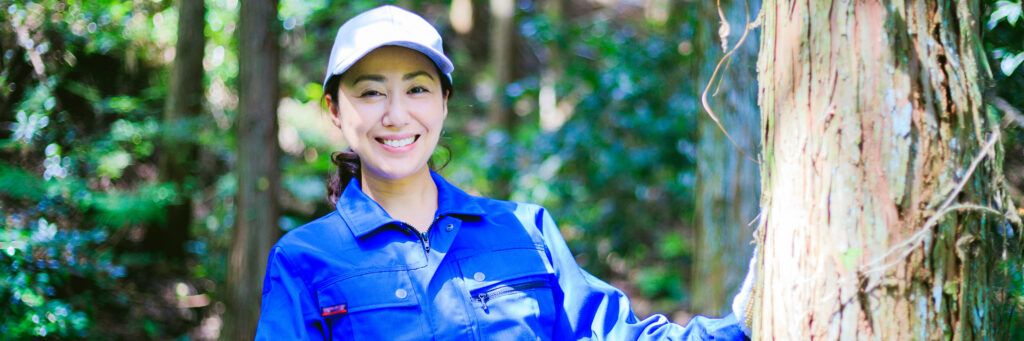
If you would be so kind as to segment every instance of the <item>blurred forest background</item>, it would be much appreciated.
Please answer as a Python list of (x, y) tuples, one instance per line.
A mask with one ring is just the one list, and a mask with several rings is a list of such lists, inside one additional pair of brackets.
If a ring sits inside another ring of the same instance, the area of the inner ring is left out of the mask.
[[(423, 15), (439, 29), (455, 65), (455, 88), (439, 158), (452, 160), (440, 173), (470, 193), (542, 204), (551, 210), (582, 267), (628, 292), (639, 315), (662, 312), (683, 323), (693, 314), (722, 315), (746, 269), (760, 186), (756, 165), (747, 159), (759, 151), (756, 72), (757, 30), (753, 30), (719, 74), (723, 82), (708, 84), (715, 66), (757, 16), (759, 1), (581, 0), (399, 1), (253, 0), (0, 0), (0, 273), (0, 336), (11, 339), (46, 337), (138, 339), (213, 339), (224, 336), (235, 311), (258, 312), (258, 289), (268, 245), (281, 234), (332, 210), (325, 198), (325, 179), (334, 170), (328, 156), (344, 147), (319, 101), (325, 63), (338, 26), (351, 16), (384, 3), (395, 3)], [(1024, 31), (1020, 1), (985, 0), (983, 47), (993, 74), (986, 96), (993, 111), (1007, 120), (1005, 169), (1018, 207), (1024, 206), (1024, 121), (1019, 108), (1024, 107)], [(242, 26), (266, 31), (280, 45), (270, 67), (241, 66), (246, 58), (273, 56), (241, 53), (264, 41), (247, 42)], [(274, 219), (239, 229), (237, 202), (250, 199), (244, 186), (256, 186)], [(268, 108), (246, 107), (239, 74), (248, 68), (270, 95)], [(700, 96), (707, 86), (709, 103), (745, 154), (737, 151), (703, 110)], [(249, 4), (270, 3), (272, 19), (245, 24), (241, 14)], [(232, 292), (245, 289), (228, 283), (231, 271), (241, 274), (229, 281), (251, 285), (248, 304), (230, 309)], [(1010, 292), (1024, 309), (1024, 281), (1021, 264), (1005, 264), (1018, 279)], [(261, 174), (246, 167), (253, 153), (266, 153), (275, 166)], [(246, 111), (270, 110), (271, 115), (255, 116)], [(231, 252), (249, 256), (232, 263)]]

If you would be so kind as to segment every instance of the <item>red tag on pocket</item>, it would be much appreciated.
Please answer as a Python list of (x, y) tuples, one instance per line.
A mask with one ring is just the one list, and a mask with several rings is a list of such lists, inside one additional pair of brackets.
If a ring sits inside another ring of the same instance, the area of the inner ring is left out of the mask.
[(348, 312), (347, 308), (347, 304), (342, 304), (323, 308), (321, 313), (322, 317), (344, 314)]

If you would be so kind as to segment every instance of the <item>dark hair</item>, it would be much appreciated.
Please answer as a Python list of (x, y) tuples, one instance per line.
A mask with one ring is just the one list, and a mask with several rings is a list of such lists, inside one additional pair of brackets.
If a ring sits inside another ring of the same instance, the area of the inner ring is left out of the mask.
[[(331, 155), (331, 162), (337, 166), (337, 171), (329, 176), (326, 186), (328, 201), (332, 206), (336, 204), (344, 189), (353, 178), (359, 178), (361, 175), (360, 159), (356, 153), (350, 149), (343, 151), (333, 152)], [(331, 102), (335, 107), (339, 106), (337, 97), (342, 75), (333, 75), (327, 80), (322, 97), (321, 102), (326, 102), (326, 96), (331, 95)], [(441, 72), (435, 63), (435, 70), (440, 79), (443, 97), (450, 98), (453, 94), (453, 87), (450, 78)], [(439, 142), (438, 146), (448, 151), (447, 157), (438, 169), (442, 169), (447, 165), (451, 158), (451, 150)], [(428, 166), (434, 169), (433, 161), (431, 159)]]

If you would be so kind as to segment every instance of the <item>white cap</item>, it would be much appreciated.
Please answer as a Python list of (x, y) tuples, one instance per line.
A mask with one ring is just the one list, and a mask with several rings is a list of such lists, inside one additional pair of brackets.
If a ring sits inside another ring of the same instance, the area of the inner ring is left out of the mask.
[(330, 56), (323, 84), (326, 88), (327, 81), (331, 76), (344, 73), (361, 58), (377, 48), (390, 45), (406, 47), (422, 53), (431, 59), (448, 78), (455, 67), (443, 51), (441, 36), (433, 26), (420, 16), (396, 6), (386, 5), (362, 13), (350, 19), (339, 28)]

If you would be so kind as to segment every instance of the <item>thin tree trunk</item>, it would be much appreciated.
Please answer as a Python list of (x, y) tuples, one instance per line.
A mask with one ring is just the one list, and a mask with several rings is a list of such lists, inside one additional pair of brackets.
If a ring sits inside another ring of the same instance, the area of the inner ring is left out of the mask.
[[(556, 40), (544, 46), (545, 58), (544, 65), (541, 71), (539, 95), (538, 94), (539, 124), (542, 130), (547, 131), (557, 130), (569, 119), (568, 110), (560, 108), (556, 88), (558, 77), (565, 71), (562, 63), (563, 53), (561, 47)], [(544, 13), (554, 25), (551, 29), (556, 37), (562, 37), (563, 14), (566, 0), (546, 0), (543, 6)]]
[(178, 20), (177, 39), (168, 95), (165, 105), (163, 124), (165, 128), (158, 163), (162, 180), (173, 183), (178, 193), (179, 202), (166, 208), (166, 218), (163, 223), (147, 232), (145, 242), (148, 250), (159, 250), (163, 256), (168, 258), (166, 263), (184, 269), (185, 244), (189, 238), (192, 218), (191, 199), (188, 195), (187, 183), (194, 175), (195, 167), (189, 166), (196, 161), (196, 147), (191, 138), (192, 123), (202, 110), (204, 73), (202, 64), (205, 42), (205, 8), (203, 0), (178, 0)]
[(915, 340), (920, 339), (996, 339), (1005, 329), (997, 283), (1007, 274), (998, 265), (1006, 253), (1019, 258), (1020, 222), (1013, 209), (1001, 182), (1001, 146), (994, 139), (999, 125), (984, 113), (981, 89), (985, 82), (980, 52), (979, 5), (976, 1), (810, 1), (767, 1), (764, 6), (762, 42), (758, 64), (762, 118), (762, 213), (757, 238), (760, 244), (759, 280), (755, 287), (753, 326), (758, 339), (831, 339)]
[(513, 67), (512, 50), (514, 27), (515, 0), (490, 0), (491, 21), (490, 48), (491, 67), (494, 74), (494, 86), (493, 95), (489, 107), (489, 118), (493, 127), (504, 129), (511, 134), (514, 127), (514, 118), (505, 102), (505, 89), (511, 79), (511, 68)]
[[(741, 284), (753, 248), (751, 244), (753, 227), (750, 223), (758, 213), (758, 165), (749, 159), (751, 153), (757, 151), (759, 119), (756, 82), (757, 34), (753, 32), (733, 54), (727, 68), (723, 67), (715, 78), (721, 79), (721, 84), (713, 83), (708, 95), (709, 103), (725, 128), (744, 151), (745, 155), (737, 151), (708, 115), (703, 115), (699, 124), (700, 136), (697, 147), (696, 220), (697, 237), (692, 286), (692, 308), (695, 313), (718, 315), (727, 313), (731, 298)], [(705, 18), (719, 18), (719, 10), (726, 14), (731, 32), (727, 45), (730, 50), (737, 42), (747, 22), (755, 19), (760, 1), (754, 0), (752, 4), (741, 1), (721, 1), (721, 9), (712, 1), (701, 2), (700, 8)], [(708, 20), (702, 22), (703, 33), (694, 36), (705, 37), (705, 41), (695, 42), (697, 51), (703, 51), (706, 60), (698, 88), (703, 89), (709, 80), (718, 61), (724, 54), (719, 41), (709, 38), (719, 36), (720, 20)]]
[[(516, 119), (506, 102), (506, 89), (511, 79), (514, 60), (512, 55), (516, 0), (489, 0), (489, 7), (490, 16), (488, 25), (489, 35), (489, 67), (494, 76), (492, 96), (488, 109), (488, 121), (490, 129), (495, 129), (505, 133), (506, 138), (511, 139), (515, 136)], [(513, 167), (511, 158), (508, 157), (507, 143), (491, 145), (490, 153), (505, 156), (499, 158), (497, 169), (505, 170), (495, 174), (491, 180), (492, 188), (489, 195), (499, 198), (508, 198), (512, 192), (511, 186), (513, 176), (510, 171)]]
[(253, 339), (259, 313), (261, 290), (268, 252), (279, 233), (277, 226), (278, 212), (277, 202), (279, 183), (277, 132), (277, 107), (279, 96), (279, 58), (277, 8), (277, 0), (248, 0), (241, 3), (239, 34), (239, 106), (237, 131), (238, 161), (237, 165), (238, 187), (236, 206), (236, 221), (229, 258), (228, 285), (229, 322), (226, 326), (226, 338), (230, 340)]

